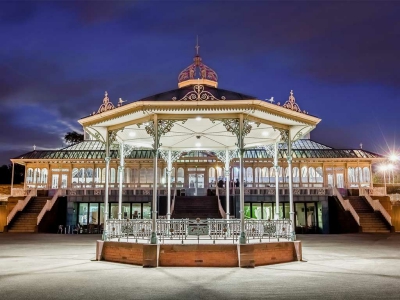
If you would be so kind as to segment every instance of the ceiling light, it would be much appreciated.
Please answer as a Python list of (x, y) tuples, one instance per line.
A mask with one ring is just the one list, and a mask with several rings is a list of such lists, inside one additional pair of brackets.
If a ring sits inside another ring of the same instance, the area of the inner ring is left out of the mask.
[(196, 143), (195, 145), (196, 147), (200, 147), (202, 145), (200, 143)]
[(137, 135), (136, 134), (135, 132), (131, 132), (130, 131), (129, 136), (133, 137)]
[(201, 121), (203, 119), (199, 116), (197, 117), (196, 118), (197, 121)]
[(263, 132), (262, 133), (263, 136), (268, 136), (270, 134), (266, 131), (265, 131)]

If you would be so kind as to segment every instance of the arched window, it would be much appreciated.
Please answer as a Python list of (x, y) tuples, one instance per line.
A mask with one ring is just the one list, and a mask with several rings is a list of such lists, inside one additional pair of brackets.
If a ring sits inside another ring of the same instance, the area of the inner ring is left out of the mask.
[(94, 182), (96, 183), (100, 183), (101, 181), (101, 169), (99, 168), (95, 168), (94, 178)]
[(261, 183), (267, 183), (269, 182), (269, 178), (268, 169), (267, 167), (262, 167), (264, 168), (260, 169), (260, 174), (261, 172), (260, 176), (259, 181)]
[(72, 173), (72, 183), (75, 184), (79, 182), (79, 172), (78, 168), (73, 168)]
[(359, 182), (363, 182), (363, 176), (362, 169), (359, 167), (358, 166), (355, 170), (356, 174), (356, 178), (357, 182), (356, 180), (357, 184)]
[(132, 183), (132, 169), (128, 167), (125, 167), (124, 174), (124, 182), (127, 183)]
[(40, 183), (40, 172), (41, 174), (40, 170), (41, 172), (40, 168), (35, 168), (34, 176), (33, 181), (33, 183)]
[(252, 167), (248, 167), (245, 173), (246, 174), (245, 178), (246, 176), (246, 182), (249, 183), (253, 183), (253, 169)]
[(235, 182), (238, 178), (239, 180), (239, 169), (238, 167), (234, 167), (233, 170), (233, 179)]
[(106, 169), (104, 168), (102, 168), (101, 177), (101, 183), (105, 183), (106, 179), (105, 181), (106, 175)]
[(317, 167), (316, 170), (316, 182), (321, 183), (323, 182), (323, 171), (322, 167)]
[(276, 179), (275, 177), (277, 176), (275, 176), (276, 172), (275, 167), (271, 167), (269, 170), (269, 182), (274, 183), (275, 183)]
[(27, 175), (27, 177), (26, 182), (28, 183), (32, 183), (33, 181), (33, 176), (34, 172), (32, 168), (28, 168)]
[(92, 183), (93, 181), (93, 169), (91, 168), (87, 168), (85, 171), (86, 184), (87, 183)]
[(363, 174), (364, 182), (368, 182), (369, 184), (370, 180), (370, 171), (368, 167), (364, 167), (363, 170)]
[(110, 171), (110, 183), (114, 183), (116, 182), (115, 178), (116, 180), (116, 172), (115, 168), (111, 168)]
[(309, 170), (309, 182), (314, 182), (312, 183), (316, 182), (316, 174), (315, 169), (314, 167), (310, 167)]
[(40, 183), (45, 184), (47, 184), (48, 172), (49, 171), (45, 168), (44, 167), (41, 171), (41, 174)]
[(307, 183), (308, 181), (308, 176), (307, 167), (303, 166), (301, 169), (301, 176), (302, 182), (303, 182)]
[(85, 170), (84, 168), (80, 168), (78, 172), (78, 182), (80, 183), (84, 183), (85, 181)]
[(220, 178), (224, 178), (225, 177), (224, 172), (224, 168), (218, 167), (216, 169), (216, 178), (217, 176), (216, 180), (217, 182)]
[[(284, 182), (288, 183), (289, 181), (289, 171), (288, 167), (287, 167), (282, 170), (283, 174), (282, 172), (283, 183)], [(293, 177), (293, 174), (292, 175)]]
[(153, 177), (154, 179), (153, 168), (147, 168), (146, 171), (146, 181), (144, 182), (148, 183), (152, 183), (154, 182)]
[(355, 183), (356, 181), (354, 172), (354, 168), (350, 167), (348, 169), (348, 177), (349, 183)]
[(140, 170), (138, 169), (133, 169), (132, 172), (133, 176), (132, 179), (132, 183), (139, 183), (140, 177)]
[(298, 183), (300, 182), (299, 169), (298, 167), (294, 167), (293, 170), (293, 181), (294, 183)]
[(261, 168), (257, 167), (255, 169), (255, 176), (254, 181), (255, 183), (259, 183), (261, 182), (260, 178), (261, 180)]

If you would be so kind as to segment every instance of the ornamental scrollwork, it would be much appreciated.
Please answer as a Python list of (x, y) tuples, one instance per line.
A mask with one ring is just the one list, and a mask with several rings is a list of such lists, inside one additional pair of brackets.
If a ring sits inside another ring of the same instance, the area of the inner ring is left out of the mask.
[(210, 101), (216, 100), (214, 101), (226, 100), (225, 96), (222, 96), (221, 99), (216, 98), (213, 94), (208, 91), (206, 91), (203, 85), (194, 85), (193, 87), (193, 91), (188, 92), (187, 94), (180, 99), (178, 99), (175, 97), (172, 98), (173, 101)]
[[(153, 147), (154, 145), (157, 150), (162, 145), (160, 142), (160, 138), (171, 130), (174, 125), (177, 121), (182, 121), (180, 120), (158, 120), (157, 127), (157, 135), (155, 130), (154, 121), (150, 121), (144, 124), (147, 135), (148, 134), (152, 137), (153, 137), (154, 142)], [(140, 124), (136, 125), (140, 128)]]
[(101, 113), (106, 111), (111, 110), (115, 108), (111, 101), (110, 103), (107, 91), (105, 93), (105, 97), (104, 97), (102, 105), (99, 108), (97, 113)]
[[(226, 158), (226, 151), (224, 150), (216, 150), (218, 151), (213, 151), (213, 152), (219, 160), (225, 163), (227, 163)], [(238, 156), (238, 152), (236, 148), (235, 150), (228, 150), (228, 161), (229, 163), (232, 159), (237, 157)]]
[[(183, 152), (184, 151), (172, 151), (171, 149), (171, 162), (169, 163), (173, 163), (174, 162), (180, 158)], [(169, 160), (168, 162), (169, 155), (168, 154), (169, 150), (159, 150), (159, 152), (161, 156), (168, 164)]]
[(295, 101), (295, 97), (293, 95), (293, 90), (291, 90), (290, 93), (289, 99), (284, 103), (283, 107), (297, 112), (302, 112), (300, 108), (296, 102)]
[(113, 131), (108, 131), (108, 140), (110, 145), (112, 144), (116, 141), (117, 133), (120, 130), (111, 130)]

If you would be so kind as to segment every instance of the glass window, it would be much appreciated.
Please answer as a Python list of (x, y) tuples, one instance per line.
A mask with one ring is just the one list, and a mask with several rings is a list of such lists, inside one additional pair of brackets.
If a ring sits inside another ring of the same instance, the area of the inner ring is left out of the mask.
[(98, 213), (99, 213), (98, 209), (99, 207), (98, 203), (90, 203), (89, 208), (89, 224), (98, 224), (99, 220), (99, 218)]
[[(286, 219), (290, 219), (290, 204), (288, 203), (281, 203), (280, 206), (280, 218), (284, 217)], [(283, 205), (284, 207), (284, 214), (283, 211)]]
[(254, 219), (262, 219), (262, 216), (261, 203), (252, 203), (252, 207), (251, 208), (252, 212), (251, 217)]
[(88, 203), (80, 203), (79, 205), (79, 209), (78, 222), (82, 225), (87, 225), (88, 223)]
[(141, 203), (132, 203), (132, 219), (140, 219), (142, 215), (141, 210)]
[(131, 217), (131, 207), (130, 203), (122, 203), (122, 209), (121, 207), (122, 213), (122, 218), (125, 219), (130, 219)]
[(250, 203), (245, 203), (244, 206), (244, 218), (246, 219), (250, 219), (251, 217), (251, 207)]
[(271, 203), (263, 203), (263, 219), (272, 220), (274, 219), (274, 215), (273, 204)]
[(305, 204), (303, 203), (295, 203), (296, 224), (296, 227), (305, 227), (306, 225), (306, 220), (305, 216), (306, 216), (305, 208)]
[(150, 202), (146, 203), (143, 203), (143, 219), (151, 219), (151, 206)]
[(113, 219), (117, 219), (118, 217), (118, 203), (111, 203), (110, 218)]
[(306, 225), (309, 231), (314, 232), (316, 229), (316, 216), (315, 211), (316, 213), (316, 208), (314, 203), (306, 203), (307, 212), (306, 217)]

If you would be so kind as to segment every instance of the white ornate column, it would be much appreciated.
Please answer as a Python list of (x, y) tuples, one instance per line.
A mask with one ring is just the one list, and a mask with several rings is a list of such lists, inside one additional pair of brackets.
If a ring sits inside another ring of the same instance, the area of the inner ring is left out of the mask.
[(153, 124), (154, 130), (154, 138), (153, 151), (154, 155), (153, 162), (153, 169), (154, 173), (153, 178), (153, 193), (152, 214), (152, 227), (151, 240), (151, 244), (157, 244), (158, 242), (157, 238), (156, 229), (157, 223), (156, 225), (157, 213), (157, 168), (158, 156), (159, 139), (158, 124), (157, 115), (154, 115), (154, 120)]
[(290, 130), (289, 130), (287, 131), (286, 132), (286, 136), (283, 136), (283, 140), (285, 140), (287, 144), (287, 159), (289, 176), (288, 181), (289, 179), (289, 197), (290, 215), (291, 227), (290, 225), (291, 237), (292, 241), (296, 240), (295, 227), (295, 216), (294, 209), (293, 190), (292, 169), (292, 139)]
[(109, 199), (109, 184), (110, 164), (111, 159), (110, 156), (110, 134), (108, 131), (106, 139), (105, 152), (106, 172), (105, 177), (105, 181), (104, 202), (104, 223), (103, 236), (103, 240), (107, 240), (108, 238), (108, 229), (107, 231), (108, 225), (107, 227), (108, 213), (109, 215), (108, 209), (109, 203), (108, 205)]
[(275, 179), (275, 220), (277, 220), (280, 218), (279, 203), (279, 169), (278, 160), (279, 162), (278, 155), (278, 150), (279, 146), (278, 142), (275, 142), (274, 149), (274, 159)]
[[(230, 215), (230, 166), (230, 162), (236, 155), (237, 151), (235, 150), (228, 150), (228, 148), (226, 148), (226, 150), (215, 151), (214, 153), (220, 161), (224, 162), (224, 173), (226, 182), (225, 186), (226, 190), (225, 194), (226, 198), (226, 219), (229, 219)], [(218, 170), (216, 170), (216, 189), (218, 189)]]
[[(167, 172), (166, 170), (167, 176), (167, 219), (169, 220), (171, 216), (171, 181), (172, 169), (172, 165), (174, 161), (178, 160), (182, 153), (182, 151), (162, 150), (158, 151), (162, 157), (167, 163)], [(177, 171), (175, 167), (175, 169), (175, 187), (176, 185), (176, 173)]]
[(120, 165), (118, 166), (119, 176), (119, 186), (118, 205), (118, 219), (121, 220), (122, 218), (122, 195), (123, 185), (124, 165), (124, 144), (122, 141), (120, 144)]

